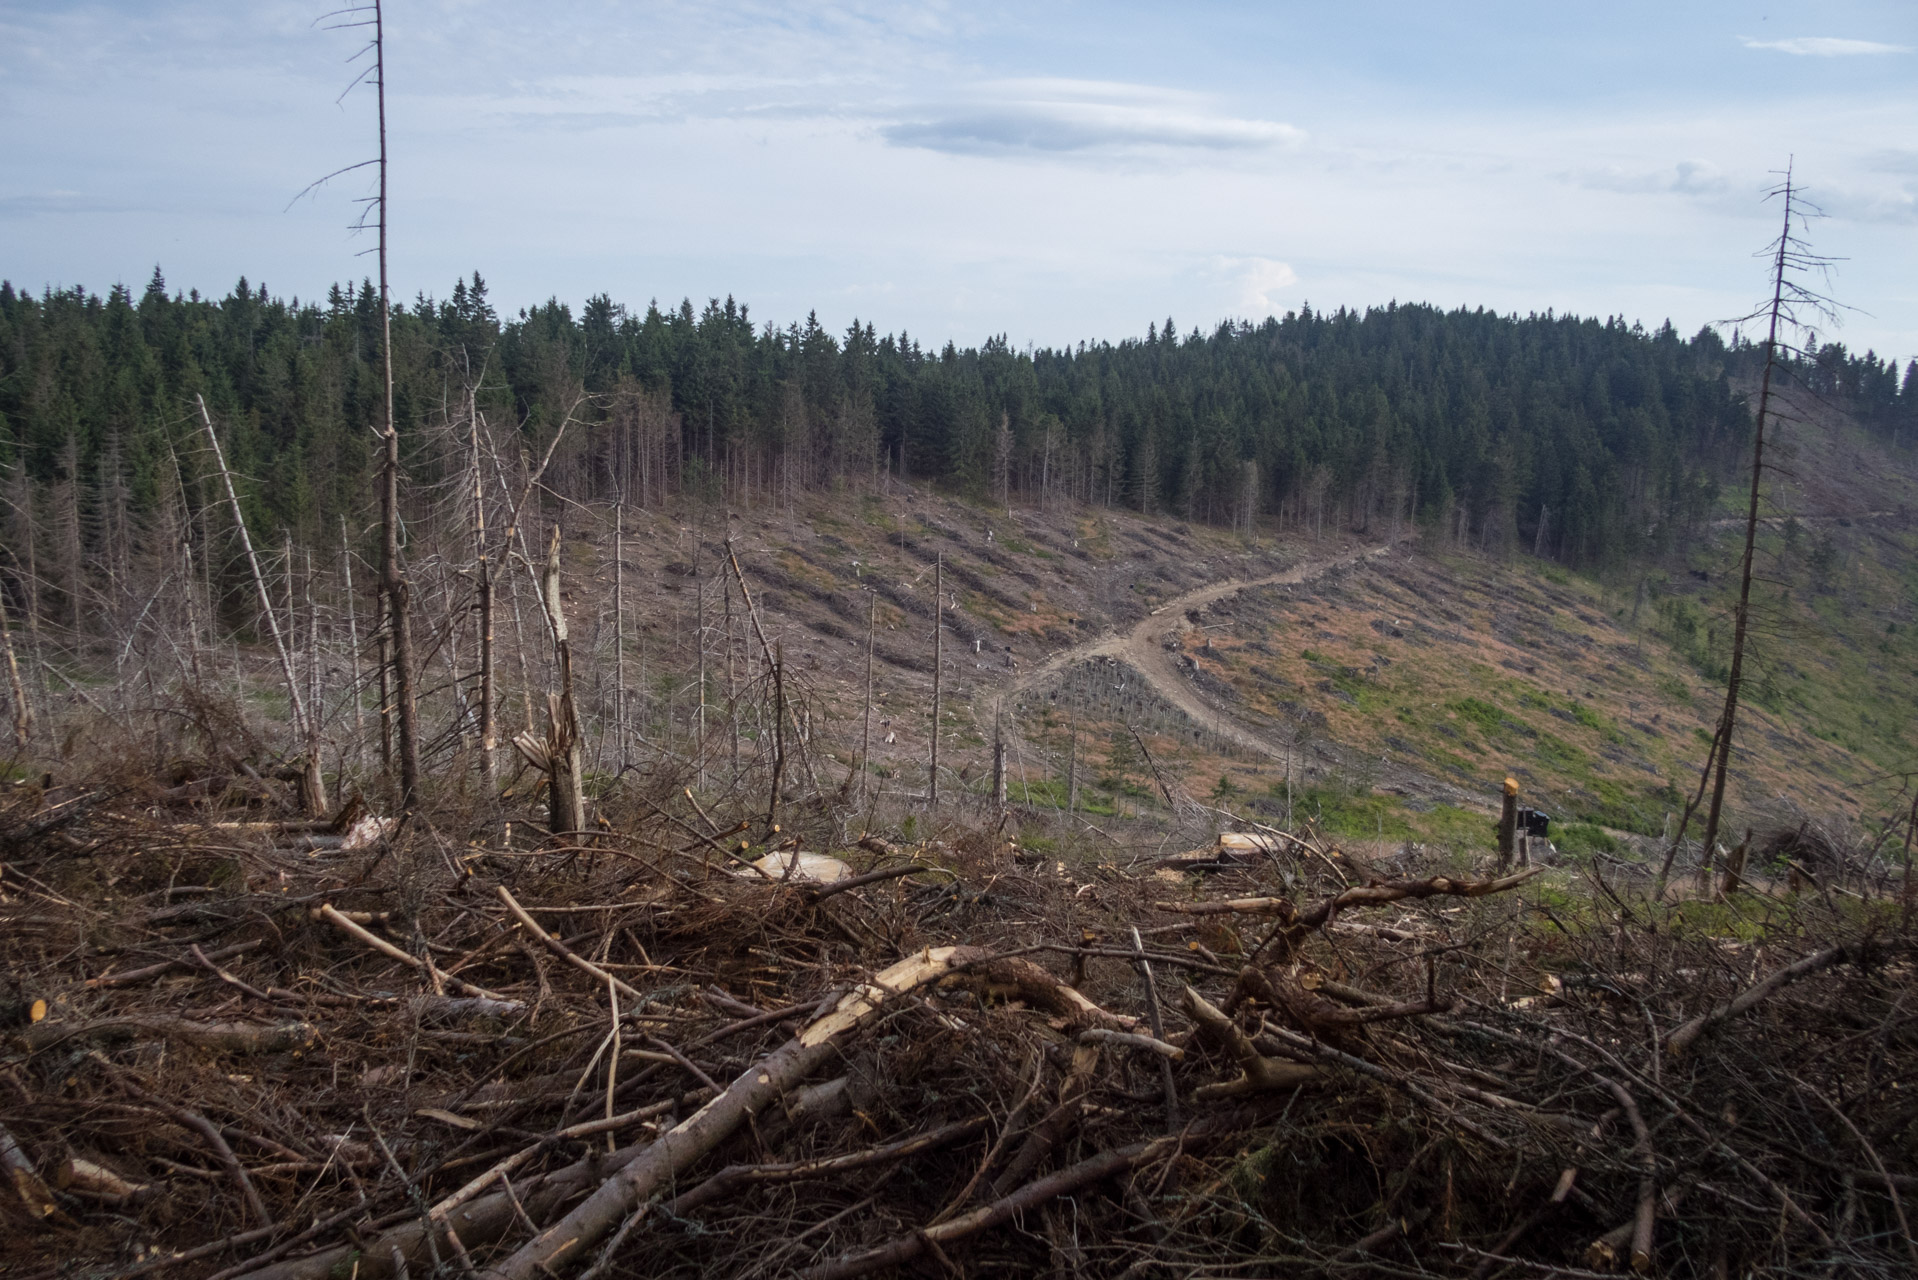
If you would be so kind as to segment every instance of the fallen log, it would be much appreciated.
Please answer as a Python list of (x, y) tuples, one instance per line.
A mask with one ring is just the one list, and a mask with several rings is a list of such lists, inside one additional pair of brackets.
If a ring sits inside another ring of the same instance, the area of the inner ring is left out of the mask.
[[(196, 966), (194, 960), (184, 958), (164, 961), (137, 969), (107, 974), (86, 980), (84, 985), (91, 989), (129, 984), (160, 976), (175, 969), (187, 970)], [(207, 960), (218, 961), (247, 953), (264, 945), (261, 940), (252, 940), (204, 953)]]
[(1185, 1056), (1184, 1049), (1145, 1034), (1116, 1031), (1104, 1028), (1093, 1028), (1080, 1032), (1078, 1039), (1081, 1044), (1099, 1043), (1138, 1049), (1161, 1056), (1173, 1061), (1182, 1061)]
[(1876, 947), (1868, 943), (1857, 946), (1840, 945), (1821, 950), (1777, 970), (1739, 995), (1682, 1025), (1666, 1041), (1666, 1052), (1675, 1057), (1685, 1055), (1697, 1041), (1715, 1030), (1724, 1023), (1748, 1011), (1786, 986), (1802, 978), (1845, 961), (1861, 963), (1900, 948), (1892, 947)]
[(520, 1003), (508, 997), (467, 982), (452, 975), (440, 973), (428, 960), (413, 956), (391, 943), (373, 934), (330, 904), (326, 904), (317, 909), (318, 918), (329, 922), (367, 946), (418, 971), (429, 978), (437, 977), (445, 984), (471, 997), (514, 1005)]
[(306, 1049), (314, 1043), (319, 1032), (312, 1024), (301, 1021), (266, 1024), (231, 1022), (202, 1022), (184, 1018), (153, 1016), (130, 1016), (77, 1023), (45, 1021), (15, 1030), (13, 1039), (33, 1053), (73, 1039), (119, 1041), (142, 1039), (162, 1039), (214, 1052), (249, 1053), (272, 1053)]
[(1155, 909), (1193, 915), (1247, 914), (1252, 915), (1275, 915), (1296, 919), (1296, 908), (1290, 900), (1282, 897), (1253, 897), (1212, 902), (1182, 903), (1159, 901), (1152, 904)]
[(1074, 1029), (1101, 1027), (1128, 1032), (1137, 1026), (1137, 1019), (1110, 1013), (1036, 963), (1015, 957), (982, 959), (964, 966), (940, 983), (969, 989), (981, 998), (1018, 998), (1061, 1019)]
[(1408, 899), (1421, 899), (1437, 896), (1476, 897), (1507, 891), (1542, 873), (1544, 867), (1531, 867), (1513, 874), (1489, 880), (1467, 881), (1440, 876), (1418, 881), (1383, 881), (1349, 887), (1292, 918), (1282, 917), (1254, 952), (1253, 959), (1277, 941), (1282, 954), (1288, 954), (1306, 934), (1331, 924), (1341, 911), (1354, 907), (1375, 906)]
[(0, 1126), (0, 1166), (20, 1205), (31, 1218), (42, 1220), (51, 1218), (59, 1212), (57, 1205), (36, 1171), (35, 1165), (4, 1126)]
[(738, 1076), (724, 1092), (608, 1176), (589, 1197), (560, 1220), (482, 1274), (500, 1280), (533, 1280), (570, 1264), (653, 1195), (836, 1053), (835, 1039), (859, 1027), (893, 997), (949, 975), (957, 966), (991, 960), (990, 954), (976, 948), (944, 947), (924, 951), (898, 962), (844, 996), (833, 1009), (809, 1024), (791, 1041)]
[(984, 1130), (988, 1121), (983, 1117), (953, 1123), (901, 1140), (849, 1154), (803, 1161), (757, 1165), (735, 1165), (726, 1167), (700, 1185), (668, 1202), (664, 1212), (675, 1219), (744, 1187), (780, 1184), (828, 1176), (836, 1173), (899, 1161), (971, 1136)]

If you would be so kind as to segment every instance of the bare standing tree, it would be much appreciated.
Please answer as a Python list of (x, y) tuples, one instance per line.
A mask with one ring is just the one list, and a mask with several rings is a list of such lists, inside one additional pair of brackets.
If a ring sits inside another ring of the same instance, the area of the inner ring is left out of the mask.
[[(1790, 166), (1766, 196), (1782, 202), (1782, 232), (1762, 253), (1771, 260), (1772, 292), (1768, 301), (1740, 321), (1766, 320), (1765, 359), (1756, 418), (1738, 597), (1735, 608), (1733, 641), (1724, 705), (1700, 780), (1701, 794), (1707, 777), (1712, 783), (1702, 848), (1705, 867), (1710, 865), (1719, 830), (1743, 680), (1743, 668), (1749, 632), (1751, 590), (1765, 457), (1766, 431), (1781, 352), (1790, 352), (1781, 335), (1787, 329), (1803, 330), (1811, 318), (1835, 319), (1836, 303), (1802, 283), (1807, 273), (1826, 273), (1836, 260), (1812, 253), (1801, 229), (1813, 210), (1795, 184)], [(1672, 865), (1698, 800), (1696, 796), (1687, 807), (1665, 857), (1656, 886), (1661, 897)]]
[(1741, 566), (1740, 589), (1734, 617), (1734, 634), (1725, 702), (1720, 722), (1716, 769), (1703, 844), (1705, 857), (1709, 863), (1719, 829), (1740, 695), (1749, 625), (1754, 556), (1765, 455), (1765, 433), (1781, 346), (1780, 325), (1800, 330), (1811, 315), (1832, 319), (1836, 308), (1829, 298), (1806, 287), (1801, 281), (1806, 273), (1827, 271), (1834, 260), (1812, 253), (1803, 235), (1794, 231), (1794, 217), (1802, 230), (1808, 208), (1788, 166), (1781, 181), (1766, 196), (1782, 202), (1782, 231), (1766, 252), (1772, 261), (1773, 291), (1769, 303), (1743, 319), (1766, 318), (1765, 360), (1755, 427), (1748, 506)]
[[(311, 184), (301, 196), (340, 174), (377, 165), (377, 194), (365, 201), (377, 215), (377, 250), (381, 315), (382, 419), (376, 431), (384, 447), (380, 478), (381, 548), (378, 588), (382, 616), (380, 629), (383, 747), (387, 741), (388, 716), (398, 719), (399, 806), (409, 809), (417, 799), (419, 779), (419, 734), (410, 615), (410, 589), (400, 567), (399, 522), (400, 451), (394, 412), (389, 261), (389, 202), (384, 53), (383, 0), (373, 0), (368, 4), (342, 8), (321, 17), (333, 29), (371, 28), (371, 40), (354, 58), (371, 55), (370, 63), (348, 86), (346, 93), (370, 80), (376, 91), (378, 157), (343, 168)], [(353, 229), (365, 229), (367, 215), (364, 211)]]

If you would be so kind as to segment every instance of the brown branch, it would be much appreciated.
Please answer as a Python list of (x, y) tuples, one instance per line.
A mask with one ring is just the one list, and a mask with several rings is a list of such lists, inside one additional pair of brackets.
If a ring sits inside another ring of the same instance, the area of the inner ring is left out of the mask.
[(1780, 968), (1731, 1000), (1684, 1024), (1667, 1039), (1665, 1050), (1674, 1057), (1683, 1056), (1702, 1037), (1714, 1031), (1725, 1022), (1746, 1012), (1792, 982), (1845, 961), (1861, 962), (1873, 955), (1876, 949), (1867, 944), (1861, 948), (1843, 945), (1827, 948)]
[(1236, 1096), (1255, 1091), (1292, 1089), (1321, 1080), (1325, 1073), (1318, 1067), (1264, 1057), (1231, 1019), (1188, 985), (1183, 993), (1186, 1010), (1202, 1032), (1228, 1049), (1240, 1065), (1242, 1074), (1237, 1081), (1202, 1086), (1194, 1092), (1194, 1099), (1200, 1101)]
[(1004, 1223), (1025, 1210), (1125, 1172), (1160, 1151), (1171, 1149), (1177, 1139), (1164, 1138), (1104, 1152), (1026, 1185), (996, 1201), (970, 1213), (897, 1238), (884, 1246), (802, 1271), (797, 1280), (849, 1280), (883, 1268), (900, 1265), (931, 1251)]

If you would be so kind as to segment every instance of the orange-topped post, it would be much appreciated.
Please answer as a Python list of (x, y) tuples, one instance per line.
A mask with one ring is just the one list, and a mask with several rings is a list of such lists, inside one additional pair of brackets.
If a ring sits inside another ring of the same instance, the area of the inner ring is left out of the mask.
[(1497, 829), (1499, 867), (1501, 872), (1510, 866), (1515, 852), (1517, 831), (1517, 802), (1519, 785), (1515, 777), (1507, 776), (1504, 781), (1502, 810)]

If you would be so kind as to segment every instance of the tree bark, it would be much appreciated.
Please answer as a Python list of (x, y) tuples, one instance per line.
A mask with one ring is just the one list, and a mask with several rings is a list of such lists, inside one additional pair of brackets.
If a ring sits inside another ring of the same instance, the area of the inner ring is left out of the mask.
[(572, 1212), (483, 1274), (490, 1280), (532, 1280), (564, 1269), (640, 1205), (838, 1052), (836, 1038), (861, 1026), (890, 998), (947, 975), (954, 966), (986, 955), (971, 948), (932, 948), (893, 965), (838, 1001), (833, 1011), (813, 1021), (792, 1040), (739, 1075), (725, 1091), (644, 1150), (616, 1172)]
[(384, 451), (380, 496), (382, 531), (380, 589), (385, 600), (399, 760), (399, 800), (401, 810), (410, 809), (417, 802), (419, 783), (418, 731), (410, 616), (410, 592), (400, 567), (399, 526), (400, 449), (395, 419), (388, 256), (388, 161), (386, 131), (382, 0), (374, 0), (373, 13), (379, 140), (378, 250), (380, 285), (383, 397), (382, 436)]
[(1778, 352), (1778, 332), (1783, 306), (1783, 285), (1790, 250), (1794, 189), (1788, 175), (1784, 187), (1783, 225), (1774, 262), (1774, 293), (1770, 308), (1765, 364), (1756, 421), (1739, 596), (1735, 612), (1733, 645), (1724, 707), (1720, 722), (1716, 771), (1703, 841), (1704, 858), (1710, 860), (1720, 824), (1742, 682), (1742, 668), (1748, 632), (1755, 547), (1764, 459), (1765, 426)]

